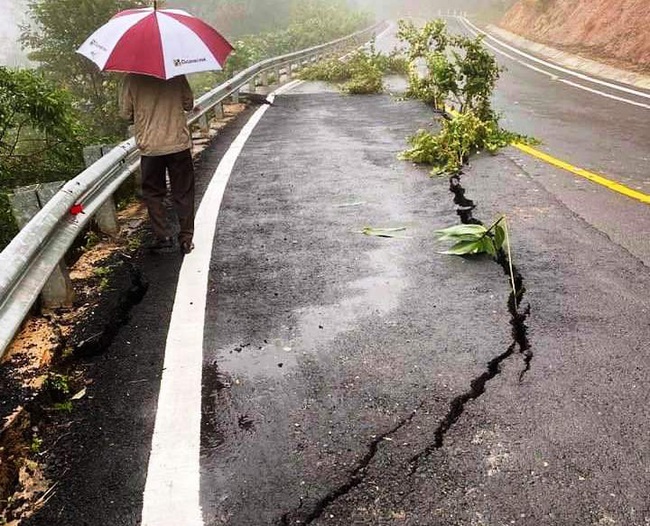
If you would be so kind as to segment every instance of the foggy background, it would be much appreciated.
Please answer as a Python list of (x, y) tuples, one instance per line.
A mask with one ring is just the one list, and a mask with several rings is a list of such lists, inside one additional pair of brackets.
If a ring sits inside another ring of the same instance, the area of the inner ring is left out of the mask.
[[(346, 0), (351, 5), (373, 13), (379, 18), (394, 18), (405, 15), (415, 15), (423, 17), (436, 16), (439, 9), (461, 9), (488, 18), (495, 19), (516, 0), (353, 0)], [(28, 65), (25, 52), (21, 50), (18, 40), (20, 33), (19, 26), (29, 22), (26, 12), (29, 0), (0, 0), (0, 65), (15, 67)], [(167, 5), (184, 8), (198, 16), (204, 15), (203, 11), (221, 3), (217, 1), (209, 2), (205, 0), (168, 0)], [(242, 3), (253, 5), (256, 11), (269, 11), (269, 17), (273, 15), (272, 11), (277, 9), (266, 0), (242, 0)], [(224, 4), (236, 4), (231, 0), (224, 0)], [(254, 28), (260, 30), (271, 30), (274, 28)]]
[(0, 65), (5, 65), (13, 67), (27, 65), (26, 55), (21, 49), (17, 41), (20, 34), (19, 25), (27, 23), (26, 13), (28, 0), (0, 0)]

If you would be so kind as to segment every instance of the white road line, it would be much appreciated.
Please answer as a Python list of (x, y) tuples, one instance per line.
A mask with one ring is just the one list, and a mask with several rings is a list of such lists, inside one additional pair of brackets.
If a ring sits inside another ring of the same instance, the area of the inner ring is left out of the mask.
[[(217, 167), (196, 214), (194, 240), (196, 247), (193, 252), (185, 257), (180, 272), (166, 344), (165, 357), (143, 503), (142, 526), (203, 526), (203, 519), (200, 504), (200, 441), (203, 346), (208, 277), (217, 220), (223, 195), (234, 166), (246, 142), (269, 107), (263, 104), (255, 113), (241, 131)], [(278, 89), (269, 98), (271, 103), (275, 94), (284, 93), (302, 82), (295, 81)]]
[[(537, 58), (503, 42), (483, 31), (464, 18), (460, 18), (461, 23), (474, 35), (482, 34), (499, 45), (516, 53), (530, 60), (538, 63), (550, 68), (587, 81), (596, 84), (637, 96), (650, 99), (650, 94), (604, 81), (576, 72)], [(650, 109), (650, 105), (645, 104), (621, 97), (618, 97), (574, 82), (558, 79), (552, 73), (545, 71), (517, 58), (490, 44), (485, 42), (486, 46), (498, 53), (530, 69), (544, 74), (577, 88), (608, 98), (640, 107)]]
[(532, 70), (545, 75), (549, 77), (554, 80), (558, 79), (557, 75), (527, 63), (513, 56), (486, 42), (482, 42), (485, 46), (517, 63)]
[(647, 109), (650, 109), (650, 105), (603, 92), (565, 79), (560, 78), (555, 74), (529, 64), (511, 55), (484, 41), (484, 45), (490, 49), (516, 62), (525, 67), (549, 77), (551, 80), (558, 81), (579, 89), (586, 91), (608, 98)]
[(556, 79), (558, 81), (577, 88), (611, 99), (640, 107), (647, 109), (650, 109), (650, 104), (646, 104), (634, 101), (603, 92), (592, 88), (587, 87), (577, 83), (564, 79)]

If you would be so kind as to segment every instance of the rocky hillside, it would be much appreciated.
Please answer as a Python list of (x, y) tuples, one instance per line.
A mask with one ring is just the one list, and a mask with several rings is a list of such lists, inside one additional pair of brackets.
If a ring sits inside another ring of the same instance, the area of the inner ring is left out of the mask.
[(650, 72), (650, 0), (518, 0), (505, 16), (501, 23), (503, 28), (532, 40), (569, 51), (621, 65)]

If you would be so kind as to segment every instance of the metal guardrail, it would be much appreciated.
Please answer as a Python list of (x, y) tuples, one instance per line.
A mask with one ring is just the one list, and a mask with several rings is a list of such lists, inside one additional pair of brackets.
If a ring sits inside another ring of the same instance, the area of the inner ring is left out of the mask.
[[(17, 332), (50, 275), (96, 211), (139, 166), (139, 154), (134, 137), (120, 144), (99, 160), (66, 184), (17, 235), (0, 255), (0, 358)], [(187, 119), (190, 125), (202, 119), (227, 97), (237, 93), (246, 85), (266, 72), (288, 66), (290, 74), (294, 64), (316, 59), (323, 54), (358, 40), (368, 39), (383, 26), (384, 22), (326, 44), (262, 61), (241, 72), (198, 99), (195, 110)], [(73, 215), (71, 209), (81, 204), (81, 212)]]

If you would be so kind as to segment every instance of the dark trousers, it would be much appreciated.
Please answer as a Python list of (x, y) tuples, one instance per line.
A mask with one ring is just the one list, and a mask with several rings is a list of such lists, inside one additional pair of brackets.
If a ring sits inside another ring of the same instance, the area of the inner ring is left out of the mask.
[(169, 174), (172, 202), (179, 220), (180, 230), (178, 238), (180, 242), (187, 241), (192, 242), (194, 230), (194, 222), (195, 178), (191, 153), (189, 149), (177, 153), (159, 156), (141, 156), (142, 186), (143, 198), (147, 207), (153, 232), (156, 238), (161, 239), (171, 236), (171, 230), (167, 220), (167, 211), (164, 204), (164, 199), (167, 193), (166, 176), (166, 169)]

